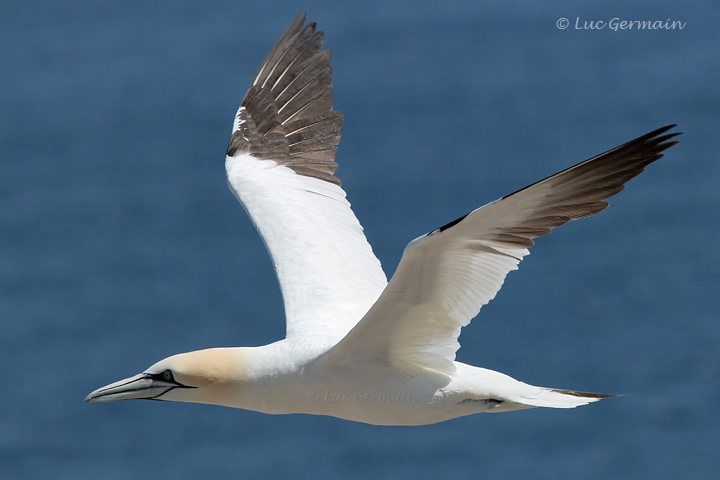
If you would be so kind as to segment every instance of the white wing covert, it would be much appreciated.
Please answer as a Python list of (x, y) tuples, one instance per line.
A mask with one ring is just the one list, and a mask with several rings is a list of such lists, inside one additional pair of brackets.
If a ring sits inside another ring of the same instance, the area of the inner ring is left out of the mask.
[(387, 284), (386, 278), (334, 174), (338, 165), (334, 162), (343, 116), (332, 110), (332, 74), (330, 50), (323, 50), (323, 32), (315, 32), (315, 23), (304, 24), (304, 12), (287, 28), (263, 62), (238, 110), (227, 152), (226, 167), (230, 188), (246, 210), (261, 235), (272, 258), (282, 291), (286, 312), (288, 337), (306, 335), (342, 338), (368, 310)]
[(669, 126), (654, 131), (607, 152), (585, 161), (478, 209), (465, 216), (411, 242), (406, 248), (397, 270), (383, 293), (367, 314), (345, 338), (327, 354), (325, 360), (337, 364), (362, 361), (386, 363), (409, 375), (420, 374), (444, 382), (455, 372), (454, 362), (460, 332), (498, 292), (507, 274), (516, 268), (533, 244), (533, 238), (550, 233), (551, 229), (570, 221), (592, 215), (607, 207), (606, 199), (622, 190), (626, 182), (643, 171), (645, 166), (663, 156), (662, 151), (678, 142), (668, 140), (679, 134), (662, 135), (673, 126)]

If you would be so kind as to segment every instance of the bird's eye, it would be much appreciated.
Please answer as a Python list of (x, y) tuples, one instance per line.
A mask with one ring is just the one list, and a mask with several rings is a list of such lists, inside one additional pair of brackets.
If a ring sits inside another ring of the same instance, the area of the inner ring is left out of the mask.
[(173, 375), (171, 371), (170, 370), (166, 370), (161, 373), (162, 380), (170, 382), (173, 381)]

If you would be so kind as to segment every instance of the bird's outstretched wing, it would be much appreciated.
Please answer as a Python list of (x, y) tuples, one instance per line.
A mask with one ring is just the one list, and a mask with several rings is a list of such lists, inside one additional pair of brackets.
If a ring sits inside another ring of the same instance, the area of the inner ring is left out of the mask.
[(621, 146), (576, 165), (482, 207), (465, 216), (413, 241), (406, 247), (400, 263), (388, 286), (367, 314), (346, 337), (325, 356), (325, 360), (338, 364), (363, 361), (379, 362), (391, 365), (408, 374), (424, 373), (444, 379), (454, 373), (454, 361), (461, 327), (467, 325), (496, 294), (510, 271), (515, 270), (536, 237), (550, 233), (552, 229), (569, 221), (593, 215), (607, 207), (605, 200), (622, 190), (626, 182), (642, 172), (647, 165), (662, 157), (661, 152), (678, 142), (669, 140), (679, 134), (665, 134), (673, 125), (656, 130)]
[(315, 32), (315, 23), (304, 24), (304, 12), (294, 20), (281, 36), (261, 65), (236, 115), (231, 139), (227, 150), (226, 167), (230, 188), (244, 207), (260, 233), (272, 258), (283, 294), (287, 321), (287, 336), (309, 335), (342, 338), (368, 310), (387, 284), (386, 278), (334, 174), (338, 164), (334, 162), (343, 116), (332, 110), (332, 70), (330, 66), (331, 52), (323, 49), (323, 32)]

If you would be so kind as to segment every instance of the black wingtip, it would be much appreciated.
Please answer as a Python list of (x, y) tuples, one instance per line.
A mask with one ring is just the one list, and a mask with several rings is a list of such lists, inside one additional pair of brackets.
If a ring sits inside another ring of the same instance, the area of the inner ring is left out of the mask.
[(261, 160), (272, 160), (293, 170), (298, 174), (340, 185), (340, 181), (334, 174), (338, 166), (334, 160), (341, 133), (342, 115), (332, 109), (332, 82), (331, 51), (324, 48), (324, 37), (322, 32), (316, 32), (316, 22), (305, 23), (307, 14), (303, 12), (299, 14), (280, 36), (260, 66), (241, 104), (237, 119), (238, 125), (232, 135), (226, 153), (230, 158), (243, 152)]
[(685, 132), (679, 132), (665, 133), (676, 126), (676, 124), (672, 124), (658, 129), (643, 136), (634, 141), (634, 142), (650, 144), (654, 145), (659, 155), (658, 158), (662, 157), (661, 152), (679, 143), (679, 140), (669, 141)]
[(666, 141), (666, 140), (683, 134), (685, 132), (674, 132), (664, 136), (660, 137), (663, 134), (668, 131), (677, 126), (677, 124), (672, 124), (657, 129), (639, 138), (642, 139), (652, 139), (656, 138), (662, 142)]
[(304, 24), (307, 16), (307, 12), (305, 11), (300, 12), (291, 23), (291, 25), (298, 24)]

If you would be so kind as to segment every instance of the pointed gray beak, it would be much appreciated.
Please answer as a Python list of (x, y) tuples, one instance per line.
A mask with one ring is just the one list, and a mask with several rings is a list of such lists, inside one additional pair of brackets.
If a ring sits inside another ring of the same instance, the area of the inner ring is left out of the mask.
[(180, 386), (178, 383), (165, 381), (154, 375), (142, 373), (132, 377), (116, 382), (96, 390), (91, 393), (85, 398), (84, 402), (106, 402), (130, 399), (154, 399), (165, 393), (169, 390)]

